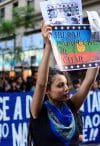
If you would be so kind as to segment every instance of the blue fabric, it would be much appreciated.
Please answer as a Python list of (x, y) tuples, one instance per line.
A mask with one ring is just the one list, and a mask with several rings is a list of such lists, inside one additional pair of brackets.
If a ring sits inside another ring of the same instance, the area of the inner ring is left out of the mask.
[(70, 142), (73, 137), (75, 133), (75, 122), (73, 114), (69, 108), (68, 107), (66, 103), (62, 103), (61, 107), (59, 108), (58, 109), (55, 105), (48, 101), (46, 101), (45, 104), (47, 108), (49, 120), (50, 125), (52, 132), (66, 145), (64, 146), (69, 146)]

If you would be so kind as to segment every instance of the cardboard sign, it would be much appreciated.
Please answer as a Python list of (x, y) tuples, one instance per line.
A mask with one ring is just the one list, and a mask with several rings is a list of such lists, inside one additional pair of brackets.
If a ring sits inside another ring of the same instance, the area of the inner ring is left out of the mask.
[(55, 57), (55, 59), (59, 68), (61, 68), (61, 70), (70, 70), (85, 69), (89, 67), (95, 67), (100, 66), (100, 42), (93, 41), (91, 37), (91, 33), (90, 26), (88, 25), (62, 25), (55, 25), (57, 26), (53, 26), (53, 30), (51, 36), (51, 43), (53, 48), (53, 52)]

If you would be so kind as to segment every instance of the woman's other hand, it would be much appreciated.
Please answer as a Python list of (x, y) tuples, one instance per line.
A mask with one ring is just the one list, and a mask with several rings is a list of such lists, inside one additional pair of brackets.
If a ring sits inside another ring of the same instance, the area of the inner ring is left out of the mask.
[(50, 23), (46, 23), (44, 22), (42, 23), (41, 32), (43, 37), (46, 44), (50, 44), (50, 40), (49, 40), (51, 32), (52, 32), (52, 27)]

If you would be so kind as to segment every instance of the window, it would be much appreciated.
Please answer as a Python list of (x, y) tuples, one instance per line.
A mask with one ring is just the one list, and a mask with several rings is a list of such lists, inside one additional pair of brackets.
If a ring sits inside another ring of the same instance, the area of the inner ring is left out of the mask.
[(13, 3), (13, 8), (19, 7), (18, 6), (18, 2), (14, 2), (16, 3)]
[(0, 18), (1, 20), (4, 19), (5, 15), (5, 8), (1, 8), (0, 11)]
[(4, 70), (3, 69), (6, 71), (12, 69), (10, 68), (14, 66), (14, 61), (12, 59), (14, 55), (13, 53), (14, 43), (14, 39), (9, 39), (11, 40), (0, 40), (0, 52), (1, 55), (0, 58), (1, 56), (0, 61), (1, 66), (0, 64), (0, 70)]
[(0, 39), (0, 54), (2, 50), (4, 52), (5, 51), (6, 52), (13, 51), (14, 45), (14, 39), (10, 39), (12, 40), (7, 40), (1, 41)]
[(27, 0), (27, 5), (30, 6), (28, 5), (33, 5), (34, 1), (35, 0)]
[(43, 49), (44, 47), (44, 41), (42, 36), (41, 33), (32, 33), (34, 34), (27, 35), (22, 37), (22, 46), (24, 51), (28, 50), (39, 49)]
[(18, 2), (14, 2), (16, 3), (13, 3), (13, 16), (17, 15), (16, 14), (14, 10), (16, 10), (14, 9), (18, 7)]
[(36, 56), (31, 56), (31, 65), (34, 65), (36, 61)]

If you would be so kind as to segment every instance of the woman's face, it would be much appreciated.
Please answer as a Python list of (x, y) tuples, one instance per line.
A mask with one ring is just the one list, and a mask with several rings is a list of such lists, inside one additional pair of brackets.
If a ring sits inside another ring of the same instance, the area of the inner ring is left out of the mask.
[(66, 101), (67, 100), (69, 96), (69, 92), (68, 81), (64, 75), (56, 74), (58, 75), (56, 75), (53, 77), (51, 87), (48, 91), (48, 95), (50, 99), (57, 101)]

